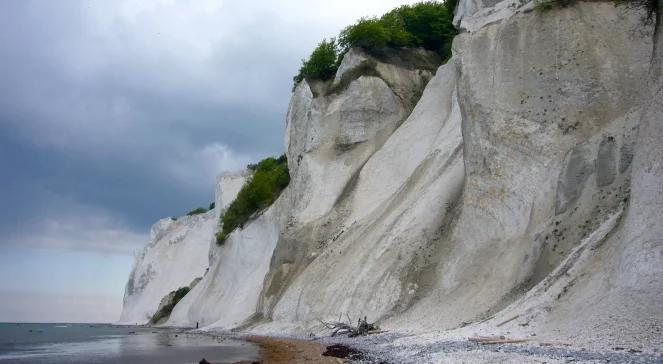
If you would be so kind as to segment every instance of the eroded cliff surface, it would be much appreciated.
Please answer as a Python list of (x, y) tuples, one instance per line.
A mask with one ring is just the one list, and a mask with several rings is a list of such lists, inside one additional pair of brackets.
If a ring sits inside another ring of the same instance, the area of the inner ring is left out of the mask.
[[(354, 50), (346, 55), (335, 80), (325, 83), (304, 81), (295, 89), (287, 120), (286, 142), (291, 181), (288, 187), (274, 204), (241, 229), (236, 229), (222, 246), (213, 248), (220, 257), (200, 283), (175, 309), (169, 324), (188, 325), (196, 322), (223, 328), (230, 328), (271, 317), (276, 305), (297, 277), (309, 276), (324, 285), (318, 274), (312, 275), (304, 271), (310, 262), (322, 261), (315, 259), (318, 254), (328, 252), (327, 243), (338, 239), (341, 224), (351, 225), (345, 220), (350, 209), (342, 207), (359, 178), (359, 171), (402, 123), (411, 111), (439, 62), (436, 55), (424, 51), (410, 50), (389, 52), (379, 57), (369, 55), (360, 50)], [(310, 291), (312, 300), (324, 291)], [(355, 262), (347, 271), (359, 268)]]
[(487, 318), (550, 274), (576, 246), (622, 208), (629, 196), (632, 159), (639, 121), (652, 48), (652, 28), (642, 24), (642, 13), (615, 7), (608, 3), (580, 3), (571, 7), (515, 15), (477, 30), (456, 36), (454, 48), (459, 65), (458, 92), (462, 118), (466, 180), (458, 218), (450, 226), (449, 234), (437, 242), (439, 247), (432, 287), (406, 316), (431, 315), (433, 306), (439, 313), (426, 322), (432, 327), (449, 328)]

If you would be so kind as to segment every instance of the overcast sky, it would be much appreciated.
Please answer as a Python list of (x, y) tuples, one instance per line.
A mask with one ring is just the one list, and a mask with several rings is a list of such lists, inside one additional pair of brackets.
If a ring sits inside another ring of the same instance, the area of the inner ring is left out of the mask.
[(283, 153), (284, 120), (293, 78), (303, 59), (322, 38), (335, 36), (342, 28), (364, 15), (379, 15), (400, 4), (413, 1), (371, 0), (314, 1), (310, 0), (271, 1), (177, 0), (52, 1), (2, 0), (0, 10), (0, 321), (74, 322), (118, 320), (123, 292), (135, 251), (146, 244), (150, 225), (159, 218), (180, 215), (195, 207), (208, 205), (213, 199), (215, 176), (222, 171), (236, 170), (255, 160)]

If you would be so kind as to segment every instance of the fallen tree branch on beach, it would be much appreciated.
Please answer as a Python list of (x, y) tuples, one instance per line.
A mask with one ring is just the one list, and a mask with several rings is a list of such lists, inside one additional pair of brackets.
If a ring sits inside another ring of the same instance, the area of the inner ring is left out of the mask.
[(495, 326), (500, 327), (520, 317), (520, 315), (516, 315), (502, 322), (497, 324), (497, 325)]
[(518, 343), (523, 343), (529, 341), (528, 339), (501, 339), (497, 340), (491, 340), (481, 341), (479, 342), (483, 345), (494, 344), (499, 344)]
[(492, 337), (472, 337), (467, 339), (470, 341), (476, 342), (483, 345), (496, 344), (520, 343), (522, 343), (529, 341), (528, 339), (510, 339), (503, 336), (494, 336)]
[(371, 334), (382, 332), (379, 328), (375, 323), (368, 323), (366, 315), (363, 319), (359, 317), (358, 321), (357, 326), (353, 326), (350, 324), (351, 320), (349, 316), (345, 315), (348, 319), (348, 323), (341, 322), (339, 316), (339, 321), (333, 322), (328, 322), (321, 320), (318, 321), (327, 329), (332, 331), (331, 337), (339, 335), (346, 335), (349, 337), (365, 336)]
[(539, 342), (539, 346), (572, 346), (572, 344), (564, 342)]

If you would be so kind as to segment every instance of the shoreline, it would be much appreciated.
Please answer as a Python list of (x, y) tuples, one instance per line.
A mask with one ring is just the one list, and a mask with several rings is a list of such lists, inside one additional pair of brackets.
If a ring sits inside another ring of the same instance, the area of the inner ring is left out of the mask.
[(330, 341), (330, 339), (340, 339), (327, 337), (307, 338), (283, 336), (273, 336), (254, 334), (246, 334), (217, 331), (202, 331), (194, 328), (170, 327), (178, 332), (185, 334), (203, 335), (212, 337), (220, 341), (229, 340), (236, 340), (243, 341), (257, 345), (260, 349), (260, 359), (254, 360), (241, 360), (234, 364), (253, 364), (257, 363), (266, 364), (309, 363), (337, 364), (349, 362), (349, 359), (363, 359), (365, 352), (359, 350), (349, 343), (342, 343), (337, 340)]
[(260, 348), (260, 359), (239, 361), (238, 364), (264, 363), (269, 364), (294, 363), (347, 363), (352, 361), (371, 362), (396, 362), (411, 363), (434, 362), (453, 362), (486, 363), (501, 361), (536, 363), (561, 363), (571, 361), (581, 363), (608, 362), (633, 363), (660, 363), (663, 358), (663, 354), (658, 350), (640, 350), (628, 347), (600, 348), (584, 347), (561, 342), (547, 342), (533, 337), (520, 340), (511, 340), (482, 343), (469, 337), (453, 337), (442, 335), (408, 334), (401, 332), (390, 332), (356, 338), (319, 336), (312, 338), (247, 334), (179, 328), (172, 328), (184, 333), (208, 335), (220, 340), (233, 339), (253, 343)]

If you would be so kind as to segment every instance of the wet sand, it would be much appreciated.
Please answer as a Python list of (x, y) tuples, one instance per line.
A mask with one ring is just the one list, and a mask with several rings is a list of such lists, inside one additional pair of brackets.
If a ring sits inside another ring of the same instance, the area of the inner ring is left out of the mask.
[(267, 364), (296, 363), (344, 363), (347, 361), (343, 359), (323, 355), (327, 348), (325, 345), (312, 341), (290, 339), (260, 336), (250, 336), (243, 339), (258, 344), (263, 350), (263, 358), (257, 362)]

